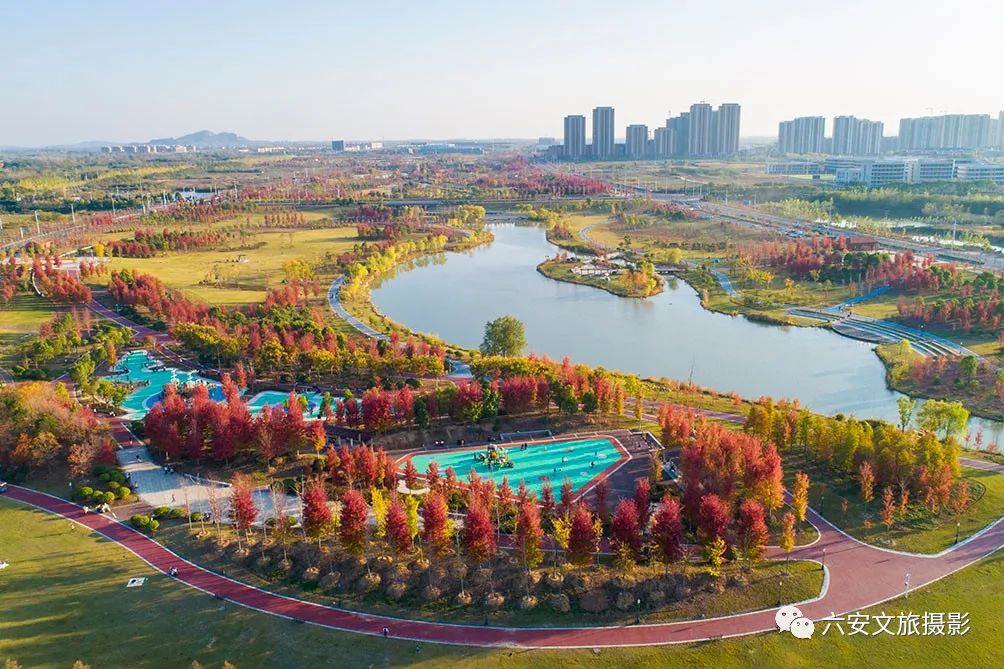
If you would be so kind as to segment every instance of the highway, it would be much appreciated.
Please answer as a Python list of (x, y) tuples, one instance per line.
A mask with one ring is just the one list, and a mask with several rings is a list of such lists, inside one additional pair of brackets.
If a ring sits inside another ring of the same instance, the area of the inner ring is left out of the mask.
[[(808, 234), (835, 236), (844, 236), (854, 233), (845, 228), (807, 220), (784, 217), (741, 207), (714, 202), (701, 201), (694, 204), (695, 209), (717, 217), (738, 222), (742, 224), (754, 224), (774, 228), (784, 232), (793, 231)], [(920, 256), (930, 255), (939, 261), (962, 263), (995, 270), (1004, 270), (1004, 255), (983, 251), (966, 251), (947, 249), (945, 247), (898, 238), (871, 234), (883, 248), (900, 251), (908, 250)]]

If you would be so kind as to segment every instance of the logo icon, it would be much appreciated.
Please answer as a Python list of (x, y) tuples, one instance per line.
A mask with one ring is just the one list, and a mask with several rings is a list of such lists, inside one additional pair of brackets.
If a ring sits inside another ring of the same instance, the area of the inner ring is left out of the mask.
[(775, 615), (775, 621), (777, 626), (780, 631), (790, 631), (791, 624), (795, 619), (803, 617), (801, 610), (794, 606), (788, 605), (780, 608)]
[(795, 619), (791, 624), (790, 629), (793, 636), (799, 639), (810, 639), (814, 632), (814, 625), (813, 621), (805, 617)]
[(803, 616), (802, 612), (795, 606), (788, 605), (779, 608), (775, 615), (775, 622), (780, 632), (788, 631), (797, 638), (802, 639), (807, 639), (811, 638), (814, 632), (814, 622), (808, 618)]

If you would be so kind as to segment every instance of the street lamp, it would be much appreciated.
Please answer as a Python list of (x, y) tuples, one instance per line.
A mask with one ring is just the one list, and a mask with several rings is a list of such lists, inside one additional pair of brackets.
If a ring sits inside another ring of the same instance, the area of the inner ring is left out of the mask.
[(641, 624), (641, 600), (639, 596), (636, 600), (636, 624)]
[(908, 571), (905, 575), (904, 584), (904, 597), (909, 597), (909, 588), (911, 575)]
[(959, 541), (960, 532), (960, 528), (961, 522), (957, 520), (957, 529), (956, 534), (955, 541), (956, 545)]
[(778, 582), (777, 603), (778, 606), (781, 606), (782, 600), (781, 594), (783, 579), (779, 578)]
[(825, 546), (822, 550), (822, 555), (821, 570), (825, 570), (826, 549)]

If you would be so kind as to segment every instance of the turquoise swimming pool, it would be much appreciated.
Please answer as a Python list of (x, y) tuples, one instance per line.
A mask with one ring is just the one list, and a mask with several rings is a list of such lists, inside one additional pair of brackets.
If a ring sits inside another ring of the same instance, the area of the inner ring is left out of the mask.
[[(192, 371), (187, 371), (167, 366), (144, 350), (137, 350), (124, 355), (113, 368), (109, 377), (112, 381), (127, 382), (146, 382), (130, 394), (123, 403), (123, 407), (128, 413), (130, 418), (138, 419), (143, 418), (152, 406), (162, 398), (164, 386), (174, 383), (180, 386), (189, 383), (204, 383), (209, 387), (210, 397), (219, 401), (223, 400), (222, 386), (217, 382), (203, 377)], [(257, 414), (266, 406), (282, 405), (288, 400), (288, 393), (283, 391), (261, 391), (247, 401), (251, 414)], [(307, 407), (304, 413), (307, 418), (315, 418), (323, 395), (311, 392), (303, 394), (307, 399)]]
[(147, 382), (131, 393), (123, 403), (123, 408), (134, 418), (142, 418), (161, 397), (164, 386), (172, 383), (180, 385), (191, 383), (205, 383), (209, 386), (211, 398), (223, 400), (221, 386), (214, 381), (201, 377), (197, 373), (165, 366), (162, 362), (154, 358), (145, 350), (131, 351), (122, 357), (112, 369), (114, 373), (108, 377), (113, 381), (132, 382)]
[[(288, 399), (288, 393), (283, 391), (274, 391), (270, 390), (260, 392), (251, 398), (248, 402), (248, 406), (251, 413), (255, 414), (259, 412), (266, 406), (284, 405)], [(307, 399), (307, 406), (304, 410), (304, 414), (306, 418), (315, 418), (321, 402), (323, 398), (323, 394), (312, 392), (298, 394)]]
[[(605, 438), (593, 438), (580, 440), (531, 444), (524, 450), (520, 450), (520, 443), (506, 444), (506, 451), (514, 466), (510, 468), (491, 467), (474, 456), (485, 453), (485, 447), (416, 454), (411, 459), (418, 471), (423, 474), (431, 461), (436, 461), (442, 476), (447, 467), (452, 467), (459, 478), (464, 479), (472, 468), (483, 478), (491, 478), (499, 485), (505, 475), (514, 491), (522, 479), (529, 490), (539, 497), (544, 481), (549, 479), (557, 495), (564, 479), (569, 477), (576, 492), (606, 470), (620, 462), (622, 455), (613, 442)], [(406, 462), (402, 461), (399, 468), (403, 470)]]

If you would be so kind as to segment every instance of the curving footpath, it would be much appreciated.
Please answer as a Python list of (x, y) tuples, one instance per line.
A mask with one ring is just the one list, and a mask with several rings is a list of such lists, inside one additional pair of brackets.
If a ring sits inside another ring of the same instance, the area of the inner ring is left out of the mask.
[(152, 337), (156, 343), (160, 345), (170, 343), (172, 339), (167, 332), (155, 330), (146, 326), (141, 325), (130, 320), (120, 315), (113, 310), (101, 304), (94, 299), (86, 306), (101, 317), (110, 320), (115, 323), (133, 331), (135, 337), (139, 338)]
[[(329, 306), (335, 314), (365, 336), (384, 341), (391, 341), (389, 336), (374, 329), (349, 313), (340, 302), (339, 295), (340, 288), (344, 282), (344, 277), (336, 277), (330, 285), (327, 296)], [(444, 378), (472, 378), (472, 373), (468, 364), (460, 360), (447, 358), (446, 361), (449, 371)]]
[[(513, 628), (412, 620), (343, 610), (276, 594), (231, 579), (186, 561), (151, 538), (101, 514), (85, 514), (79, 506), (53, 496), (18, 486), (9, 486), (9, 498), (74, 521), (119, 544), (163, 573), (178, 566), (177, 580), (191, 587), (242, 606), (292, 620), (349, 632), (379, 636), (386, 625), (390, 637), (422, 642), (488, 647), (567, 648), (592, 648), (686, 643), (775, 631), (774, 609), (706, 619), (610, 627)], [(910, 589), (930, 584), (983, 558), (1004, 546), (1004, 524), (999, 520), (960, 544), (935, 555), (923, 556), (876, 548), (853, 539), (810, 510), (808, 519), (820, 530), (818, 541), (792, 550), (791, 559), (821, 561), (825, 574), (821, 596), (799, 605), (804, 615), (815, 621), (832, 614), (842, 615), (903, 596), (908, 573)], [(782, 557), (776, 548), (769, 551), (769, 557)]]

